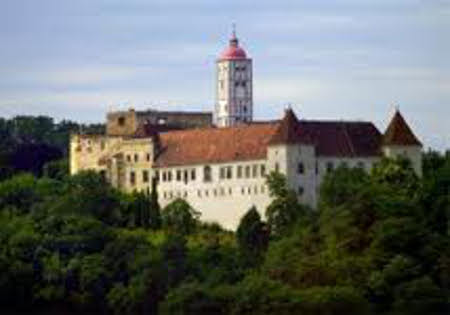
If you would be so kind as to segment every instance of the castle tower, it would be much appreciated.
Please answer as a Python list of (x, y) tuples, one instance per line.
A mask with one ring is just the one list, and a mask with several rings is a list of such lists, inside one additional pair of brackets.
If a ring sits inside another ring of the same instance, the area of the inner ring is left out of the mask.
[(383, 136), (382, 149), (385, 156), (390, 158), (403, 157), (410, 160), (414, 169), (419, 176), (422, 174), (422, 145), (410, 128), (398, 109), (396, 111)]
[(222, 127), (232, 126), (239, 123), (251, 122), (253, 117), (252, 76), (252, 60), (248, 58), (245, 51), (240, 47), (234, 29), (231, 38), (229, 42), (229, 46), (222, 52), (217, 61), (217, 84), (215, 116), (217, 126)]

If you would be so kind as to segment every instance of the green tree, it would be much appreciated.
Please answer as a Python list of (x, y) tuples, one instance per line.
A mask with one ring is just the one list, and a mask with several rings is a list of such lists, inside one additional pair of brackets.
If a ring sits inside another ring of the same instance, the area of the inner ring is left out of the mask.
[(197, 225), (200, 214), (191, 207), (185, 200), (181, 199), (176, 199), (165, 207), (162, 212), (162, 220), (163, 226), (167, 228), (171, 231), (176, 233), (187, 234), (192, 233)]
[(244, 254), (248, 261), (252, 261), (255, 262), (259, 260), (262, 254), (265, 250), (267, 248), (269, 235), (268, 230), (266, 226), (261, 220), (260, 216), (255, 206), (253, 206), (241, 219), (240, 223), (236, 232), (237, 241), (243, 254)]
[(272, 198), (272, 201), (266, 210), (267, 223), (273, 236), (280, 236), (287, 232), (294, 223), (301, 219), (305, 219), (308, 211), (307, 207), (299, 204), (295, 192), (289, 189), (287, 185), (285, 176), (277, 172), (272, 172), (267, 178), (267, 182), (269, 189), (269, 193)]

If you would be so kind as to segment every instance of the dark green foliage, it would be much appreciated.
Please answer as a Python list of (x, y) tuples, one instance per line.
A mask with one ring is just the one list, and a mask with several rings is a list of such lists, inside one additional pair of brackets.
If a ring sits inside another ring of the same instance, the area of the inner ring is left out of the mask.
[(266, 210), (267, 223), (271, 232), (275, 237), (279, 237), (287, 233), (294, 223), (300, 220), (306, 220), (307, 213), (310, 212), (308, 208), (298, 203), (297, 197), (294, 191), (288, 189), (286, 182), (285, 176), (277, 172), (272, 172), (267, 178), (267, 182), (269, 189), (270, 195), (273, 199), (271, 203)]
[(175, 233), (186, 234), (193, 232), (198, 221), (200, 214), (193, 209), (187, 202), (182, 199), (176, 199), (164, 208), (162, 212), (162, 220), (163, 226)]
[[(26, 313), (53, 310), (59, 314), (69, 310), (84, 314), (321, 314), (440, 314), (447, 314), (449, 306), (450, 268), (449, 210), (450, 156), (430, 152), (424, 155), (424, 177), (415, 176), (407, 162), (400, 160), (382, 160), (369, 175), (358, 169), (338, 168), (326, 177), (321, 188), (322, 193), (319, 208), (316, 212), (300, 205), (295, 194), (289, 190), (282, 175), (270, 174), (268, 181), (273, 202), (267, 210), (267, 221), (272, 233), (268, 244), (268, 230), (256, 209), (252, 208), (243, 217), (236, 233), (223, 230), (217, 223), (199, 223), (198, 213), (180, 198), (160, 212), (155, 188), (150, 196), (141, 193), (125, 194), (113, 189), (97, 173), (85, 172), (71, 177), (66, 174), (64, 162), (51, 162), (43, 168), (44, 177), (22, 174), (7, 173), (0, 183), (0, 311), (6, 307), (22, 310)], [(12, 138), (11, 134), (0, 119), (0, 131)], [(24, 119), (20, 128), (38, 128)], [(0, 139), (0, 144), (7, 144), (11, 139)], [(13, 139), (23, 138), (16, 134)]]
[(266, 224), (262, 222), (259, 214), (255, 207), (252, 207), (242, 218), (236, 232), (237, 241), (241, 251), (244, 257), (250, 258), (250, 263), (256, 263), (260, 258), (263, 253), (267, 247), (269, 239), (269, 232)]

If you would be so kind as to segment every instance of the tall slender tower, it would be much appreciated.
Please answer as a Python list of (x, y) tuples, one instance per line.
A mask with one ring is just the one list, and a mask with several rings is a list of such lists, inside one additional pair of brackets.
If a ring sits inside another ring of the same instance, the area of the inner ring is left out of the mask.
[(240, 123), (251, 122), (253, 117), (252, 72), (252, 60), (248, 58), (245, 51), (240, 47), (234, 29), (229, 44), (229, 45), (220, 55), (217, 61), (217, 84), (215, 116), (217, 126), (222, 127), (232, 126)]

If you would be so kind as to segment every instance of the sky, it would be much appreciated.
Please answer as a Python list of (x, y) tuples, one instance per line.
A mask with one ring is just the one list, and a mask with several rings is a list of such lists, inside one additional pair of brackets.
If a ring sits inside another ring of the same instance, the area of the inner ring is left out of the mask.
[(232, 23), (236, 23), (237, 33), (241, 44), (253, 60), (255, 119), (279, 119), (289, 103), (299, 117), (308, 119), (359, 120), (373, 121), (383, 133), (397, 106), (425, 147), (442, 150), (450, 147), (450, 0), (261, 0), (257, 1), (235, 0), (219, 1), (213, 0), (0, 0), (0, 118), (18, 115), (44, 115), (83, 122), (104, 122), (107, 110), (152, 108), (168, 110), (213, 110), (215, 93), (215, 61), (220, 52), (228, 43)]

